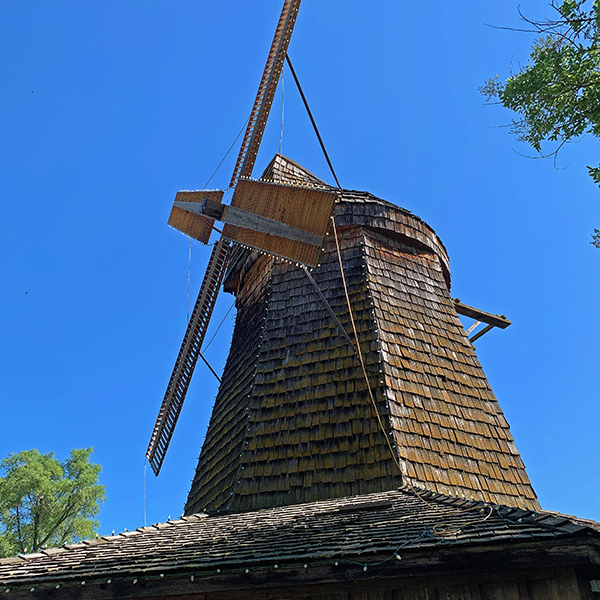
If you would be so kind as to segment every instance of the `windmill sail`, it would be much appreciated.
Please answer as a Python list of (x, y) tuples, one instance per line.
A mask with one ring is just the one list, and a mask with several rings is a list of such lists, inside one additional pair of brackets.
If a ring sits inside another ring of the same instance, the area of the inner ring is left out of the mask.
[(178, 355), (152, 435), (147, 453), (147, 457), (155, 474), (159, 473), (188, 389), (195, 366), (197, 362), (223, 277), (227, 259), (227, 245), (221, 238), (214, 247), (209, 264)]
[[(213, 310), (227, 263), (228, 242), (222, 237), (213, 250), (202, 286), (164, 397), (146, 454), (148, 460), (155, 474), (159, 473), (183, 403)], [(245, 134), (229, 187), (234, 187), (239, 178), (251, 176), (287, 51), (301, 0), (285, 0)]]
[(234, 187), (240, 177), (250, 177), (254, 166), (274, 96), (281, 73), (300, 4), (300, 0), (286, 0), (284, 4), (260, 83), (258, 91), (231, 180), (230, 187)]

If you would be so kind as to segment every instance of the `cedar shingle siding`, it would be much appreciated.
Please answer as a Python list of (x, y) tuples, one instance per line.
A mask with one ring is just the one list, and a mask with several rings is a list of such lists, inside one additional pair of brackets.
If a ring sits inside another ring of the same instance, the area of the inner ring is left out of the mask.
[[(411, 213), (366, 193), (343, 190), (335, 214), (342, 260), (362, 352), (382, 425), (372, 405), (358, 359), (303, 270), (297, 266), (250, 251), (238, 251), (232, 261), (225, 286), (236, 295), (237, 317), (230, 353), (186, 508), (186, 514), (208, 509), (245, 510), (390, 490), (406, 482), (446, 494), (538, 510), (539, 506), (504, 417), (464, 331), (449, 294), (449, 273), (447, 252), (431, 228)], [(334, 237), (331, 229), (314, 278), (345, 330), (352, 336)], [(295, 163), (277, 155), (263, 176), (276, 181), (322, 183)], [(396, 457), (392, 455), (384, 436), (389, 435)]]

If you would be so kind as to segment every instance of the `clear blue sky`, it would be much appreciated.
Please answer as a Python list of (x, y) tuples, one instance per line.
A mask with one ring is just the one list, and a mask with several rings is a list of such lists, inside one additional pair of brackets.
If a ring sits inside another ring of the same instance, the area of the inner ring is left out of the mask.
[[(188, 240), (165, 224), (177, 190), (202, 188), (248, 117), (282, 0), (212, 2), (183, 0), (169, 2), (5, 0), (0, 9), (0, 193), (2, 205), (0, 228), (0, 456), (34, 447), (65, 459), (70, 448), (93, 446), (108, 496), (101, 515), (101, 533), (144, 525), (144, 452), (185, 327)], [(516, 3), (478, 0), (421, 3), (384, 0), (304, 0), (289, 49), (343, 187), (371, 191), (420, 215), (436, 230), (450, 252), (454, 297), (488, 311), (507, 315), (514, 323), (505, 331), (495, 330), (476, 343), (479, 357), (508, 420), (543, 507), (600, 520), (599, 349), (600, 252), (589, 244), (591, 231), (600, 225), (600, 191), (587, 175), (585, 165), (599, 163), (598, 143), (592, 138), (565, 148), (555, 169), (551, 161), (526, 159), (515, 152), (528, 153), (504, 128), (512, 116), (500, 107), (485, 107), (476, 88), (492, 75), (508, 76), (511, 63), (526, 62), (531, 36), (489, 28), (485, 24), (519, 26)], [(181, 514), (216, 392), (215, 378), (200, 363), (160, 478), (147, 477), (147, 521), (156, 522)], [(291, 79), (286, 72), (283, 152), (322, 177), (331, 180)], [(255, 170), (257, 175), (279, 148), (282, 108), (279, 90)], [(224, 364), (233, 321), (231, 314), (207, 354), (218, 369)], [(191, 295), (194, 299), (208, 258), (205, 248), (194, 242), (191, 265)], [(521, 0), (522, 11), (535, 17), (551, 14), (546, 0)], [(227, 186), (237, 146), (210, 185)], [(214, 326), (231, 306), (232, 297), (221, 294)]]

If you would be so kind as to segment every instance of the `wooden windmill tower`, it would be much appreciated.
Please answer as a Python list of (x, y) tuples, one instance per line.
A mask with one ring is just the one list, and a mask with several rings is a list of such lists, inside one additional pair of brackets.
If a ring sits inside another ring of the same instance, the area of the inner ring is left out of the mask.
[(332, 188), (290, 159), (277, 154), (258, 181), (249, 180), (300, 2), (286, 0), (230, 185), (236, 188), (230, 206), (221, 205), (223, 191), (179, 192), (169, 223), (207, 244), (216, 218), (225, 223), (222, 236), (215, 246), (160, 412), (146, 456), (158, 474), (181, 408), (220, 286), (236, 296), (237, 315), (231, 348), (186, 508), (188, 514), (207, 509), (236, 511), (389, 490), (408, 484), (444, 494), (534, 509), (540, 508), (503, 414), (491, 390), (458, 316), (458, 310), (492, 326), (507, 326), (506, 319), (465, 307), (450, 298), (450, 276), (447, 252), (433, 230), (416, 216), (368, 193)]

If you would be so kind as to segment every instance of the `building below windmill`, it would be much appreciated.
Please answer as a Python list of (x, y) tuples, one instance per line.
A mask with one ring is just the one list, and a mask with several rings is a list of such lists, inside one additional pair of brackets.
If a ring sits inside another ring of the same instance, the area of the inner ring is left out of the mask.
[[(215, 600), (223, 598), (363, 600), (546, 600), (594, 598), (600, 590), (600, 524), (541, 510), (501, 409), (490, 388), (450, 296), (450, 276), (447, 253), (432, 229), (415, 215), (366, 193), (342, 190), (318, 266), (312, 270), (250, 249), (239, 248), (231, 255), (224, 288), (236, 296), (237, 314), (231, 349), (186, 507), (182, 519), (0, 561), (0, 593), (8, 599), (77, 598), (85, 599), (148, 598)], [(328, 186), (293, 161), (277, 154), (261, 178), (279, 185)]]

